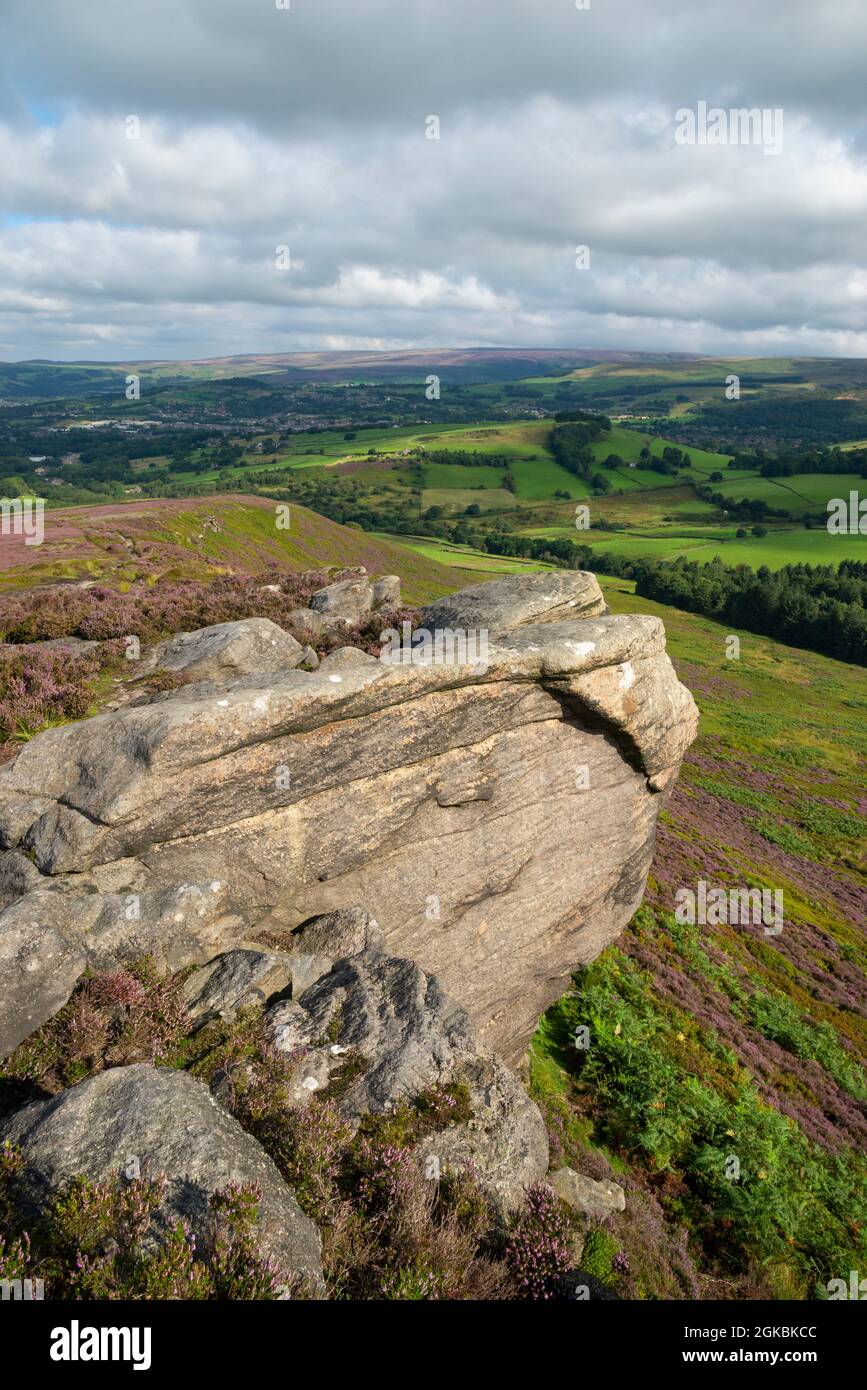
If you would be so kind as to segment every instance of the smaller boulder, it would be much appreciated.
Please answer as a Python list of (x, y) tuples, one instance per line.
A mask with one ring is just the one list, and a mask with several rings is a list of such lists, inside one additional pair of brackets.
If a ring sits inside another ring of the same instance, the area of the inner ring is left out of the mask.
[(452, 629), (485, 630), (495, 633), (507, 632), (522, 626), (600, 616), (608, 612), (607, 606), (595, 575), (581, 571), (560, 570), (512, 575), (502, 579), (474, 585), (441, 599), (422, 609), (423, 623), (429, 629)]
[(355, 906), (339, 909), (311, 918), (296, 928), (293, 933), (300, 950), (335, 960), (351, 957), (369, 949), (376, 950), (382, 948), (384, 941), (383, 933), (375, 919), (362, 907)]
[(397, 575), (383, 575), (372, 583), (372, 606), (374, 610), (398, 608), (401, 603), (401, 578)]
[(322, 614), (308, 607), (290, 610), (284, 617), (285, 624), (294, 630), (317, 636), (321, 635), (328, 626)]
[(546, 1180), (558, 1197), (571, 1207), (590, 1219), (603, 1219), (625, 1209), (626, 1201), (623, 1188), (614, 1181), (598, 1181), (585, 1176), (568, 1167), (564, 1167), (548, 1175)]
[(80, 932), (69, 920), (77, 904), (66, 895), (36, 890), (10, 904), (0, 916), (0, 1039), (0, 1058), (5, 1058), (27, 1037), (44, 1023), (65, 1003), (87, 965), (87, 958)]
[(165, 1175), (167, 1184), (163, 1201), (156, 1213), (150, 1237), (157, 1241), (182, 1220), (187, 1222), (200, 1248), (207, 1243), (211, 1228), (210, 1197), (231, 1183), (257, 1182), (261, 1189), (257, 1235), (261, 1249), (288, 1275), (304, 1279), (317, 1292), (322, 1289), (321, 1242), (316, 1226), (299, 1208), (293, 1193), (261, 1146), (220, 1106), (206, 1087), (187, 1073), (139, 1064), (104, 1071), (45, 1101), (34, 1102), (2, 1123), (0, 1137), (21, 1148), (26, 1166), (12, 1196), (23, 1213), (37, 1212), (77, 1174), (101, 1183), (128, 1171), (133, 1159), (145, 1179)]
[(318, 591), (310, 598), (310, 607), (316, 612), (331, 618), (335, 618), (348, 625), (354, 625), (370, 613), (373, 606), (373, 588), (367, 579), (348, 579), (330, 585)]
[(331, 970), (334, 960), (328, 956), (300, 951), (288, 957), (291, 970), (292, 997), (297, 997)]
[(13, 849), (19, 845), (28, 830), (51, 804), (47, 798), (39, 797), (13, 795), (4, 801), (0, 808), (0, 846), (4, 849)]
[(216, 1018), (231, 1022), (243, 1008), (255, 1005), (264, 1006), (267, 1001), (287, 989), (294, 979), (290, 958), (284, 954), (246, 949), (236, 949), (223, 954), (192, 974), (185, 983), (183, 993), (189, 1018), (193, 1026), (200, 1026)]
[(177, 635), (158, 645), (147, 660), (145, 671), (167, 671), (202, 681), (228, 675), (254, 675), (272, 673), (295, 668), (301, 660), (304, 648), (289, 634), (267, 618), (251, 618), (216, 625)]

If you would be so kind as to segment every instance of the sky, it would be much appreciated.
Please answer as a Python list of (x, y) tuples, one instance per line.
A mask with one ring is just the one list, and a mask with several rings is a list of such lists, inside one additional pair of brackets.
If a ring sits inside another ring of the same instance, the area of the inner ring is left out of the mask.
[[(867, 3), (856, 0), (413, 0), (0, 0), (0, 359), (123, 360), (359, 348), (506, 346), (596, 348), (767, 355), (867, 356)], [(764, 130), (743, 127), (729, 112), (743, 108), (766, 113)], [(701, 102), (711, 114), (707, 143), (701, 141)]]

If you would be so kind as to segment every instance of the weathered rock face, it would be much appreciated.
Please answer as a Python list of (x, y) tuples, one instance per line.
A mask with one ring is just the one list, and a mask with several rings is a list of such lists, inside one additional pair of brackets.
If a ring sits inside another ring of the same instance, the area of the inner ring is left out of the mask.
[[(418, 1147), (418, 1161), (430, 1171), (460, 1171), (470, 1164), (480, 1183), (503, 1210), (520, 1206), (526, 1188), (544, 1176), (548, 1165), (548, 1139), (542, 1115), (512, 1073), (478, 1043), (465, 1010), (445, 993), (437, 979), (410, 960), (391, 957), (375, 942), (336, 964), (296, 999), (273, 1004), (266, 1018), (277, 1050), (301, 1057), (299, 1092), (308, 1084), (307, 1098), (318, 1088), (338, 1084), (346, 1068), (350, 1077), (340, 1090), (339, 1109), (353, 1122), (365, 1115), (389, 1112), (402, 1103), (411, 1103), (432, 1087), (458, 1083), (467, 1093), (472, 1117), (427, 1136)], [(354, 1067), (359, 1057), (364, 1067), (356, 1076)]]
[[(489, 635), (486, 665), (365, 661), (323, 662), (319, 670), (275, 669), (204, 681), (34, 738), (0, 774), (0, 829), (8, 852), (0, 868), (10, 904), (0, 916), (0, 1052), (7, 1052), (55, 1011), (87, 962), (105, 966), (150, 950), (169, 968), (206, 961), (249, 938), (260, 921), (289, 930), (318, 913), (362, 903), (382, 926), (389, 953), (414, 959), (464, 1005), (483, 1042), (510, 1061), (521, 1057), (540, 1012), (562, 993), (575, 966), (591, 959), (622, 930), (640, 900), (652, 854), (656, 819), (696, 728), (697, 712), (665, 656), (663, 624), (649, 616), (609, 617), (593, 575), (553, 571), (476, 586), (425, 612), (426, 626), (470, 626)], [(351, 620), (374, 605), (352, 580)], [(330, 591), (314, 611), (333, 617), (335, 598)]]
[(127, 1171), (134, 1159), (143, 1178), (165, 1175), (168, 1185), (157, 1215), (155, 1237), (163, 1234), (181, 1219), (188, 1222), (200, 1246), (209, 1236), (211, 1195), (232, 1182), (257, 1182), (261, 1188), (258, 1234), (263, 1253), (275, 1260), (285, 1273), (303, 1278), (315, 1288), (322, 1286), (321, 1241), (315, 1226), (301, 1211), (291, 1190), (260, 1146), (217, 1103), (205, 1086), (185, 1073), (138, 1064), (102, 1072), (55, 1097), (29, 1105), (5, 1122), (0, 1137), (20, 1147), (26, 1165), (21, 1179), (24, 1190), (14, 1193), (18, 1203), (40, 1211), (49, 1195), (58, 1193), (76, 1174), (101, 1182)]
[(517, 627), (539, 622), (547, 623), (607, 614), (607, 608), (595, 577), (581, 572), (551, 571), (512, 576), (471, 586), (424, 609), (424, 621), (432, 628), (484, 628), (491, 632), (510, 631)]

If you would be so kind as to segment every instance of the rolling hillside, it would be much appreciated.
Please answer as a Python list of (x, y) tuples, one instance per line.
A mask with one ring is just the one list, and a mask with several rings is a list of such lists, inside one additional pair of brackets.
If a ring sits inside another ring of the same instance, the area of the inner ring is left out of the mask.
[(141, 501), (92, 507), (61, 509), (45, 513), (45, 544), (27, 548), (21, 536), (0, 537), (0, 583), (7, 588), (58, 579), (96, 579), (128, 583), (141, 578), (200, 578), (241, 570), (254, 572), (278, 564), (295, 571), (328, 566), (365, 566), (370, 573), (401, 572), (408, 601), (421, 602), (461, 587), (461, 573), (353, 528), (341, 526), (300, 506), (291, 506), (288, 529), (277, 528), (275, 504), (262, 497), (227, 495), (205, 499)]
[[(543, 1019), (530, 1052), (531, 1085), (548, 1123), (554, 1159), (598, 1178), (614, 1177), (627, 1193), (627, 1209), (594, 1234), (583, 1259), (588, 1270), (625, 1297), (815, 1298), (829, 1279), (864, 1264), (867, 1210), (863, 1210), (867, 1035), (861, 996), (867, 959), (867, 821), (864, 675), (857, 668), (637, 597), (627, 579), (601, 579), (612, 612), (648, 612), (663, 618), (671, 660), (700, 705), (701, 726), (660, 827), (645, 902), (620, 940), (574, 978), (574, 987)], [(409, 600), (418, 602), (500, 573), (536, 566), (422, 538), (397, 541), (341, 526), (293, 504), (289, 530), (277, 531), (273, 501), (239, 495), (182, 501), (142, 502), (48, 513), (45, 546), (6, 552), (3, 581), (8, 589), (48, 578), (103, 578), (122, 588), (136, 579), (206, 578), (281, 564), (294, 571), (318, 566), (364, 564), (370, 572), (398, 572)], [(770, 936), (757, 924), (684, 924), (673, 913), (680, 892), (702, 882), (728, 890), (757, 888), (781, 895), (783, 930)], [(583, 1055), (573, 1042), (578, 1027), (590, 1027), (594, 1045)], [(738, 658), (727, 658), (727, 641), (740, 638)], [(737, 1159), (737, 1182), (726, 1176)]]
[[(575, 990), (546, 1015), (532, 1048), (533, 1079), (564, 1161), (625, 1185), (629, 1209), (593, 1247), (599, 1272), (626, 1297), (820, 1297), (827, 1281), (867, 1259), (864, 1144), (867, 1137), (867, 1029), (862, 1002), (867, 953), (867, 747), (863, 674), (856, 668), (743, 632), (739, 659), (726, 659), (727, 630), (714, 622), (636, 598), (624, 580), (601, 581), (613, 612), (651, 612), (663, 619), (674, 665), (700, 705), (701, 725), (662, 823), (644, 905), (621, 940), (576, 977)], [(681, 923), (674, 916), (677, 892), (700, 882), (724, 888), (761, 887), (781, 893), (783, 930), (769, 935), (756, 925)], [(578, 1025), (592, 1028), (590, 1052), (577, 1052), (573, 1040)]]

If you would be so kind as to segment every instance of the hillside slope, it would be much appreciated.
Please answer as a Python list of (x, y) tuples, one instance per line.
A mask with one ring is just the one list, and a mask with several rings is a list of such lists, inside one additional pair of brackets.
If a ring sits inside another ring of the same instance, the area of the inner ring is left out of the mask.
[(362, 531), (335, 523), (301, 506), (291, 505), (288, 529), (277, 529), (277, 504), (265, 498), (234, 494), (204, 499), (160, 499), (55, 510), (45, 513), (45, 540), (41, 546), (26, 546), (23, 536), (0, 536), (0, 582), (6, 589), (52, 579), (99, 579), (122, 583), (144, 578), (204, 578), (237, 570), (256, 572), (276, 564), (296, 572), (328, 566), (365, 566), (370, 573), (400, 573), (407, 601), (421, 602), (455, 590), (464, 582), (462, 574)]
[[(865, 686), (857, 668), (638, 598), (624, 579), (600, 581), (612, 611), (652, 613), (662, 617), (675, 670), (694, 695), (701, 714), (699, 738), (688, 752), (668, 810), (661, 819), (645, 902), (621, 940), (575, 979), (575, 990), (549, 1013), (532, 1047), (536, 1094), (548, 1107), (553, 1136), (575, 1167), (618, 1179), (627, 1189), (627, 1209), (600, 1244), (602, 1271), (626, 1296), (814, 1297), (865, 1259), (867, 1098), (867, 1019), (863, 1005), (867, 942)], [(679, 921), (674, 912), (683, 889), (698, 893), (700, 883), (729, 890), (757, 887), (780, 893), (782, 930), (769, 932), (754, 922)], [(573, 1040), (580, 1025), (592, 1030), (589, 1051), (577, 1051)], [(726, 641), (740, 636), (740, 656), (727, 660)], [(620, 1250), (622, 1273), (611, 1263)]]

